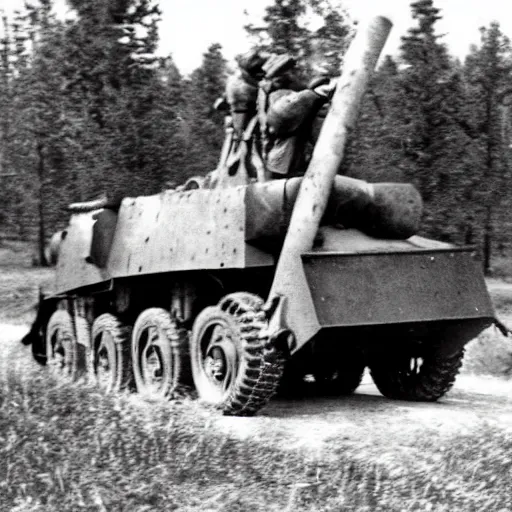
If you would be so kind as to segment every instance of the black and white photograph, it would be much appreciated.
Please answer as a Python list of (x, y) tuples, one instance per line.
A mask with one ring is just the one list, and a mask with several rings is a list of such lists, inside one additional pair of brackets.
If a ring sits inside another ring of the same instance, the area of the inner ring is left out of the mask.
[(0, 512), (512, 512), (512, 9), (502, 0), (0, 0)]

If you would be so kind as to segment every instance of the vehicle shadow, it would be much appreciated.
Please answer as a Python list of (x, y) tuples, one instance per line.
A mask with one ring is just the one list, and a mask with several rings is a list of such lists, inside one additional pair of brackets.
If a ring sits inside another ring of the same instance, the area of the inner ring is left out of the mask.
[(512, 411), (512, 397), (482, 393), (477, 391), (456, 387), (436, 402), (422, 402), (390, 399), (381, 395), (373, 383), (369, 382), (361, 385), (354, 394), (346, 396), (328, 396), (315, 394), (313, 389), (308, 390), (300, 396), (274, 398), (258, 415), (274, 417), (283, 416), (291, 417), (295, 416), (302, 417), (330, 413), (345, 413), (349, 415), (356, 409), (360, 415), (382, 411), (388, 413), (390, 405), (399, 410), (410, 410), (430, 412), (435, 415), (436, 411), (455, 411), (488, 414), (493, 405), (502, 412)]

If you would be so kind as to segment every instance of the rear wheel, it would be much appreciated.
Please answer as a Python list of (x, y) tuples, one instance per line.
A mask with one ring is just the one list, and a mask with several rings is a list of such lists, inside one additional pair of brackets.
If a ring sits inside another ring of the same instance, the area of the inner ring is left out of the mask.
[(360, 385), (366, 365), (361, 354), (344, 354), (337, 359), (331, 360), (325, 359), (317, 364), (313, 373), (317, 389), (320, 394), (335, 396), (344, 396), (352, 394)]
[(189, 373), (187, 366), (188, 361), (187, 344), (188, 337), (186, 330), (178, 327), (166, 310), (159, 308), (151, 308), (142, 312), (137, 319), (132, 332), (132, 353), (133, 371), (137, 390), (143, 394), (161, 397), (170, 397), (177, 391)]
[(395, 399), (419, 401), (436, 401), (446, 393), (453, 385), (456, 376), (462, 364), (464, 349), (460, 350), (450, 355), (441, 354), (433, 350), (427, 350), (423, 357), (402, 355), (396, 354), (392, 357), (375, 359), (370, 364), (370, 371), (375, 384), (379, 390), (384, 396)]
[(51, 373), (58, 378), (63, 378), (70, 381), (75, 381), (83, 374), (85, 367), (85, 347), (76, 343), (71, 315), (67, 311), (59, 309), (53, 313), (48, 322), (46, 330), (46, 345), (47, 365)]
[(267, 325), (261, 298), (248, 293), (240, 292), (226, 296), (217, 306), (207, 307), (199, 314), (194, 323), (191, 339), (191, 359), (194, 382), (201, 399), (218, 407), (227, 415), (253, 415), (268, 402), (275, 392), (283, 372), (284, 360), (280, 351), (269, 342), (269, 338), (265, 331)]
[(92, 370), (96, 381), (101, 388), (108, 392), (115, 392), (128, 388), (132, 380), (132, 375), (130, 351), (130, 339), (131, 329), (122, 323), (118, 318), (111, 314), (107, 313), (98, 317), (94, 322), (92, 328)]

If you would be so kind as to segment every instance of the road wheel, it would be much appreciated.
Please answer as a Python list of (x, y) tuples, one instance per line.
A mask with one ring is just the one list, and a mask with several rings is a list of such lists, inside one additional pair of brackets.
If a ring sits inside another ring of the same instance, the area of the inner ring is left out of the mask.
[(92, 328), (92, 370), (93, 376), (99, 387), (108, 392), (116, 392), (128, 388), (132, 380), (130, 341), (131, 329), (120, 321), (118, 318), (111, 314), (106, 313), (99, 316), (94, 322)]
[(464, 353), (464, 348), (450, 355), (442, 355), (433, 350), (428, 352), (424, 357), (397, 355), (393, 357), (383, 357), (370, 363), (370, 371), (374, 382), (379, 390), (384, 396), (395, 399), (419, 401), (436, 401), (450, 389), (461, 366)]
[(186, 330), (178, 327), (166, 310), (159, 308), (151, 308), (142, 312), (137, 319), (132, 332), (132, 352), (133, 372), (137, 389), (142, 394), (161, 397), (170, 397), (178, 390), (180, 385), (184, 382), (189, 371), (187, 367), (188, 358), (187, 347), (188, 336)]
[(275, 392), (283, 372), (284, 360), (280, 351), (269, 342), (269, 338), (265, 331), (267, 326), (261, 298), (251, 294), (240, 292), (224, 297), (218, 305), (205, 308), (195, 320), (191, 337), (191, 360), (194, 383), (201, 399), (218, 407), (227, 415), (253, 415), (268, 402)]
[(315, 365), (315, 369), (313, 373), (318, 394), (334, 396), (344, 396), (352, 394), (359, 386), (363, 377), (366, 365), (364, 360), (362, 354), (350, 353), (352, 354), (339, 354), (337, 358), (323, 359)]
[(85, 347), (77, 343), (75, 338), (72, 320), (71, 316), (67, 311), (58, 309), (53, 313), (48, 322), (46, 330), (46, 343), (47, 365), (51, 373), (58, 378), (63, 378), (69, 381), (75, 381), (83, 374), (85, 367)]

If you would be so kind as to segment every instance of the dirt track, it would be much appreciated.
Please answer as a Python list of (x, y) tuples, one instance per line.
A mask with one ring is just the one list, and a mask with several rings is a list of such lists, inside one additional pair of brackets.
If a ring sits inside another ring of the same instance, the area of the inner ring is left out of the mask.
[(277, 400), (272, 402), (255, 418), (237, 418), (221, 417), (215, 420), (220, 428), (240, 436), (268, 438), (268, 432), (280, 432), (278, 439), (290, 448), (305, 445), (313, 449), (330, 449), (342, 440), (344, 446), (351, 446), (355, 456), (391, 461), (395, 464), (419, 462), (422, 454), (419, 442), (424, 447), (426, 441), (431, 440), (432, 451), (436, 451), (452, 438), (480, 430), (482, 426), (489, 425), (512, 432), (512, 381), (461, 375), (450, 393), (437, 403), (420, 403), (393, 401), (382, 397), (367, 375), (355, 395), (338, 399), (307, 399), (292, 401)]
[[(260, 439), (266, 443), (270, 441), (292, 449), (299, 447), (314, 450), (331, 450), (342, 442), (344, 447), (349, 446), (354, 457), (369, 457), (399, 467), (422, 463), (425, 444), (429, 454), (442, 450), (444, 445), (460, 435), (469, 434), (489, 425), (512, 432), (512, 381), (466, 375), (459, 376), (453, 389), (446, 397), (436, 403), (418, 403), (391, 401), (381, 396), (367, 375), (354, 396), (339, 399), (323, 398), (306, 398), (299, 400), (273, 400), (256, 418), (243, 418), (214, 416), (209, 420), (220, 430), (242, 438)], [(0, 355), (2, 360), (17, 360), (16, 371), (29, 371), (37, 366), (30, 358), (30, 347), (23, 347), (18, 341), (27, 328), (2, 324), (0, 334)]]

